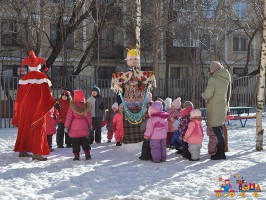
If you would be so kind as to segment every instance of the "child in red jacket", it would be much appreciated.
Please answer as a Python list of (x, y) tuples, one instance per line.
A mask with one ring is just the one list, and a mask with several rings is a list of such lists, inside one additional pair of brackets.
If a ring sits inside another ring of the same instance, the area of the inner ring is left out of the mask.
[(70, 107), (67, 113), (67, 114), (65, 122), (65, 129), (69, 129), (69, 135), (72, 141), (72, 145), (74, 156), (75, 156), (73, 160), (79, 160), (80, 154), (80, 147), (81, 145), (84, 151), (86, 160), (90, 160), (91, 158), (90, 151), (91, 149), (88, 138), (89, 134), (89, 129), (91, 128), (92, 124), (92, 120), (90, 112), (90, 103), (86, 101), (85, 100), (84, 94), (82, 90), (77, 90), (75, 91), (74, 92), (74, 101), (70, 101)]
[(116, 114), (115, 115), (113, 119), (113, 131), (115, 134), (116, 146), (122, 146), (122, 140), (124, 136), (123, 119), (123, 112), (124, 110), (122, 102), (119, 106), (119, 112)]
[(72, 98), (70, 92), (66, 90), (64, 90), (61, 95), (56, 105), (58, 106), (59, 116), (57, 122), (58, 123), (56, 139), (58, 149), (59, 148), (64, 148), (63, 143), (64, 145), (64, 136), (65, 138), (65, 143), (67, 148), (71, 148), (71, 140), (67, 132), (64, 132), (64, 125), (66, 117), (69, 107), (69, 103)]
[(46, 130), (47, 140), (50, 151), (51, 152), (55, 150), (53, 149), (52, 148), (52, 137), (54, 133), (55, 135), (56, 131), (56, 121), (59, 115), (59, 113), (57, 109), (53, 107), (46, 115), (45, 118), (46, 116)]

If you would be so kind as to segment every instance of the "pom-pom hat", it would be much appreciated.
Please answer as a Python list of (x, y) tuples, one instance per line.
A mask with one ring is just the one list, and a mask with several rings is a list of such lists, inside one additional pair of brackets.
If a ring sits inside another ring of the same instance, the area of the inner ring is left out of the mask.
[(183, 108), (189, 107), (194, 108), (194, 107), (193, 103), (189, 101), (185, 101), (183, 105)]
[(190, 117), (193, 118), (197, 117), (201, 117), (201, 111), (197, 109), (193, 109), (190, 113)]
[(98, 94), (99, 96), (100, 94), (100, 88), (95, 85), (92, 87), (92, 91), (96, 91)]
[(172, 104), (176, 109), (179, 109), (181, 106), (181, 98), (179, 97), (173, 101)]
[(118, 107), (119, 107), (117, 102), (115, 102), (112, 106), (112, 108), (114, 108), (118, 109)]
[(163, 112), (163, 105), (161, 101), (157, 101), (153, 102), (150, 108), (155, 111), (159, 112)]
[(85, 102), (85, 96), (83, 91), (81, 90), (75, 90), (74, 93), (74, 101), (79, 102)]

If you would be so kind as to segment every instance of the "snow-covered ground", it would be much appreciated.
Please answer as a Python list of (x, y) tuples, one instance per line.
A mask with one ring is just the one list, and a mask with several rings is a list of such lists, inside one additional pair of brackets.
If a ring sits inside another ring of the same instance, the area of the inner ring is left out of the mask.
[[(142, 161), (138, 159), (140, 152), (142, 143), (130, 144), (124, 144), (120, 147), (116, 147), (114, 140), (111, 144), (106, 142), (106, 130), (103, 128), (103, 144), (92, 144), (92, 160), (86, 161), (82, 152), (80, 161), (73, 161), (72, 149), (57, 149), (55, 145), (55, 135), (53, 143), (55, 151), (51, 153), (46, 162), (33, 161), (29, 158), (19, 158), (17, 153), (13, 152), (17, 130), (16, 128), (0, 129), (0, 199), (90, 199), (94, 200), (103, 199), (125, 199), (129, 200), (142, 199), (147, 199), (151, 200), (160, 199), (166, 200), (175, 199), (186, 199), (191, 200), (200, 199), (204, 200), (209, 199), (218, 199), (214, 191), (219, 188), (219, 177), (224, 179), (229, 178), (234, 189), (239, 189), (236, 180), (243, 177), (248, 183), (253, 182), (260, 185), (262, 190), (266, 190), (266, 150), (259, 152), (255, 151), (256, 135), (255, 119), (248, 120), (246, 127), (242, 128), (239, 121), (232, 121), (228, 127), (229, 139), (229, 152), (226, 154), (228, 160), (212, 161), (207, 153), (207, 148), (208, 138), (205, 131), (205, 136), (200, 161), (196, 162), (185, 160), (173, 150), (167, 150), (168, 157), (166, 162), (157, 164), (149, 161)], [(255, 199), (252, 193), (247, 193), (245, 198), (240, 197), (240, 193), (236, 192), (234, 198), (221, 196), (221, 199)], [(260, 191), (258, 199), (266, 199), (266, 194)], [(266, 116), (263, 116), (263, 122), (264, 129), (266, 129)], [(264, 142), (266, 139), (264, 133)]]

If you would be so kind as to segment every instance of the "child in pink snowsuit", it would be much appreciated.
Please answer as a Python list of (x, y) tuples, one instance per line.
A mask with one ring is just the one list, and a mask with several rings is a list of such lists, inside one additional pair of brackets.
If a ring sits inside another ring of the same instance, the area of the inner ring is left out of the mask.
[(188, 160), (195, 161), (199, 160), (200, 156), (200, 150), (202, 147), (203, 136), (202, 120), (201, 111), (196, 109), (197, 110), (192, 110), (190, 114), (190, 121), (188, 125), (188, 128), (183, 138), (183, 141), (188, 143), (188, 149), (191, 155), (191, 158)]
[(113, 126), (112, 124), (113, 131), (115, 134), (116, 146), (122, 146), (122, 140), (124, 136), (123, 119), (123, 114), (124, 108), (123, 110), (123, 105), (122, 102), (119, 106), (119, 112), (115, 114), (114, 118), (113, 119)]
[(157, 163), (166, 161), (166, 142), (168, 126), (168, 122), (167, 120), (169, 116), (169, 114), (168, 113), (163, 111), (163, 106), (161, 102), (160, 101), (156, 101), (152, 103), (152, 104), (149, 108), (149, 115), (150, 117), (147, 122), (146, 129), (144, 136), (145, 139), (150, 139), (150, 145), (151, 149), (152, 161)]
[(92, 124), (92, 120), (90, 112), (90, 103), (87, 101), (85, 101), (85, 97), (83, 91), (81, 90), (75, 90), (74, 93), (74, 101), (70, 100), (70, 107), (68, 110), (65, 123), (65, 125), (64, 123), (65, 129), (69, 129), (69, 135), (71, 139), (74, 156), (75, 156), (73, 160), (79, 160), (80, 154), (80, 146), (82, 146), (83, 150), (84, 151), (86, 160), (90, 160), (91, 158), (90, 151), (91, 149), (88, 138), (89, 134), (89, 129), (91, 128)]

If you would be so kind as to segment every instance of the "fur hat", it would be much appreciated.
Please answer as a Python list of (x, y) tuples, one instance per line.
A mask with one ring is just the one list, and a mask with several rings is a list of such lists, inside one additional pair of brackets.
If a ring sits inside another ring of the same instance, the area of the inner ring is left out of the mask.
[(192, 118), (199, 117), (203, 116), (201, 114), (201, 111), (197, 109), (193, 109), (190, 113), (190, 117)]
[(183, 105), (183, 108), (185, 108), (189, 106), (192, 108), (194, 108), (194, 107), (193, 103), (189, 101), (185, 101)]
[(75, 90), (74, 93), (74, 101), (79, 102), (85, 102), (85, 96), (83, 91), (81, 90)]
[(179, 97), (173, 101), (172, 104), (176, 109), (179, 109), (181, 106), (181, 98)]
[(98, 94), (99, 96), (100, 94), (100, 88), (95, 85), (92, 87), (92, 91), (96, 91)]
[(221, 63), (217, 61), (213, 61), (210, 65), (210, 68), (209, 66), (211, 73), (212, 73), (220, 69), (223, 69), (224, 68)]
[(114, 108), (118, 109), (118, 103), (116, 101), (112, 106), (112, 108)]
[(71, 100), (72, 99), (71, 94), (68, 90), (63, 90), (61, 94), (61, 99), (64, 94), (66, 96), (68, 100)]
[(157, 101), (153, 102), (150, 108), (155, 111), (158, 112), (163, 112), (163, 105), (161, 101)]

